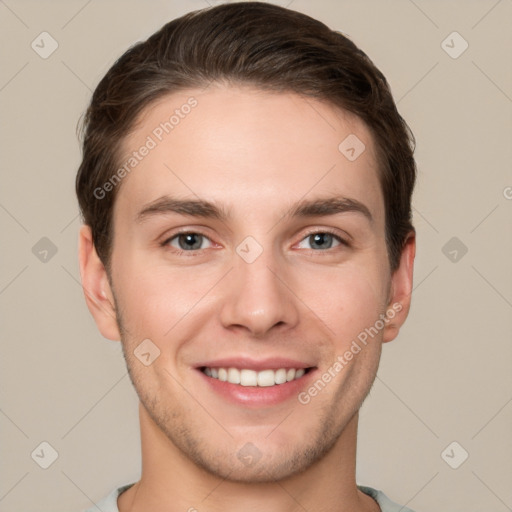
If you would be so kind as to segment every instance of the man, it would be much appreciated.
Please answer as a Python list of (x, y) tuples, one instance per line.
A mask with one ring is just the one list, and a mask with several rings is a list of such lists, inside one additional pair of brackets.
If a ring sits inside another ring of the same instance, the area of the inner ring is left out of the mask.
[(416, 174), (412, 135), (397, 111), (384, 76), (350, 40), (305, 15), (270, 4), (253, 2), (227, 4), (191, 13), (169, 23), (144, 42), (132, 47), (118, 60), (96, 88), (84, 121), (83, 160), (77, 176), (77, 194), (85, 223), (80, 232), (80, 268), (87, 304), (104, 338), (121, 340), (129, 374), (140, 399), (142, 474), (139, 482), (115, 490), (96, 507), (103, 511), (324, 511), (349, 512), (410, 510), (394, 504), (382, 492), (355, 484), (357, 414), (375, 379), (383, 343), (395, 339), (409, 311), (416, 237), (411, 221), (411, 198)]

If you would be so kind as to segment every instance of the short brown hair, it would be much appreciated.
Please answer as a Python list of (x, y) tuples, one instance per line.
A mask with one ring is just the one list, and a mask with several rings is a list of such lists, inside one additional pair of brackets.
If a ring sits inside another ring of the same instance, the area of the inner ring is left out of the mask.
[(110, 270), (113, 233), (113, 206), (119, 186), (99, 200), (95, 193), (115, 172), (119, 164), (121, 143), (131, 130), (139, 114), (157, 100), (168, 94), (190, 88), (202, 88), (213, 82), (250, 85), (277, 92), (292, 92), (327, 102), (354, 114), (365, 122), (373, 136), (377, 152), (379, 176), (385, 203), (387, 249), (391, 271), (396, 270), (407, 234), (412, 231), (411, 198), (416, 177), (416, 167), (413, 155), (415, 142), (413, 134), (397, 110), (386, 79), (367, 56), (348, 38), (305, 14), (263, 2), (241, 2), (221, 5), (189, 13), (168, 23), (145, 41), (133, 46), (117, 60), (97, 86), (82, 122), (83, 157), (76, 179), (76, 191), (84, 222), (91, 227), (96, 250), (106, 268)]

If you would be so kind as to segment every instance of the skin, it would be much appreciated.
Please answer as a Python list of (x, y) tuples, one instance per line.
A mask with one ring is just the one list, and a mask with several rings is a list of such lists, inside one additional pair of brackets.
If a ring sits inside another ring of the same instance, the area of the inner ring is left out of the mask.
[[(119, 511), (230, 511), (378, 511), (377, 502), (356, 489), (355, 466), (358, 411), (376, 376), (382, 344), (395, 338), (409, 311), (415, 249), (414, 232), (406, 241), (398, 270), (391, 274), (386, 248), (384, 207), (372, 137), (361, 120), (325, 103), (291, 94), (265, 92), (248, 87), (214, 85), (205, 90), (188, 90), (170, 95), (147, 109), (124, 144), (126, 154), (140, 147), (156, 127), (193, 95), (199, 104), (122, 181), (115, 205), (111, 278), (96, 254), (88, 225), (80, 231), (80, 269), (88, 306), (104, 338), (121, 340), (130, 375), (139, 396), (142, 449), (142, 480), (119, 497)], [(314, 364), (320, 377), (365, 329), (369, 327), (394, 304), (402, 307), (377, 335), (305, 406), (294, 397), (271, 407), (246, 407), (230, 403), (209, 389), (195, 367), (200, 361), (224, 357), (288, 357)], [(138, 212), (166, 194), (181, 199), (204, 199), (226, 209), (230, 216), (223, 220), (160, 212), (137, 221)], [(297, 201), (346, 196), (367, 205), (373, 221), (356, 211), (306, 218), (293, 218), (285, 215)], [(142, 364), (132, 353), (142, 340), (150, 338), (161, 354), (149, 367)], [(338, 149), (339, 143), (354, 133), (367, 147), (352, 163)], [(252, 236), (264, 250), (253, 263), (246, 263), (235, 250), (247, 236)], [(176, 230), (204, 234), (197, 238), (199, 249), (180, 253)], [(248, 441), (256, 447), (261, 458), (253, 465), (245, 466), (236, 454)], [(349, 247), (328, 236), (317, 246), (310, 233), (331, 231), (350, 243)]]

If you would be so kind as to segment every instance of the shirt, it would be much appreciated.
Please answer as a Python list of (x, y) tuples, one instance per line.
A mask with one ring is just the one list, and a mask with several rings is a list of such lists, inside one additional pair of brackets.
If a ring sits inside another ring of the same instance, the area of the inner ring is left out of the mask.
[[(382, 512), (413, 512), (412, 510), (404, 506), (403, 507), (390, 500), (382, 491), (364, 486), (358, 486), (359, 490), (371, 497), (377, 502), (380, 507)], [(96, 504), (96, 506), (89, 509), (85, 512), (97, 512), (99, 508), (103, 512), (119, 512), (117, 504), (117, 499), (120, 494), (132, 486), (134, 484), (129, 484), (114, 490), (102, 500)]]

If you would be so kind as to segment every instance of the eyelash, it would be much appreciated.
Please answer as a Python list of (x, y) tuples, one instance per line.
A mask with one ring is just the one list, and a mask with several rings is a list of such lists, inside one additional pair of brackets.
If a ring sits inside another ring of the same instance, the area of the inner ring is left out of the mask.
[[(196, 249), (187, 251), (175, 248), (169, 245), (172, 240), (181, 235), (186, 235), (193, 234), (202, 236), (211, 241), (207, 235), (199, 231), (183, 231), (175, 233), (171, 236), (165, 239), (161, 244), (161, 246), (169, 250), (173, 253), (179, 256), (184, 254), (188, 257), (198, 256), (205, 249)], [(352, 246), (344, 239), (339, 236), (339, 234), (333, 230), (324, 228), (320, 230), (313, 230), (305, 234), (305, 236), (299, 241), (301, 242), (311, 236), (317, 234), (330, 234), (343, 246), (348, 248)], [(336, 247), (323, 250), (307, 249), (306, 250), (316, 255), (319, 253), (330, 253), (337, 248)]]

